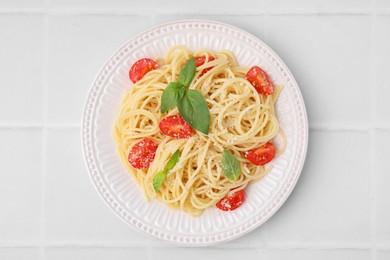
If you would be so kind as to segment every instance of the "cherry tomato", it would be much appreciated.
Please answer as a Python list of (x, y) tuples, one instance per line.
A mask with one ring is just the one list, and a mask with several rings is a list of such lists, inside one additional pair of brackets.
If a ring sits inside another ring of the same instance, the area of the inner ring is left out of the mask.
[(151, 163), (154, 159), (156, 150), (157, 150), (157, 145), (151, 140), (147, 138), (145, 138), (142, 140), (134, 145), (128, 156), (128, 160), (129, 162), (134, 168), (139, 169), (144, 169), (149, 167)]
[(274, 158), (275, 152), (275, 148), (274, 146), (270, 141), (263, 146), (251, 150), (246, 152), (246, 156), (253, 164), (258, 165), (264, 165), (269, 162)]
[(153, 60), (148, 58), (143, 58), (134, 63), (129, 72), (129, 76), (131, 81), (134, 83), (141, 79), (150, 71), (158, 68), (158, 64)]
[(216, 204), (217, 208), (218, 208), (223, 211), (229, 211), (237, 209), (244, 201), (245, 199), (245, 194), (243, 190), (236, 191), (232, 190), (228, 192), (228, 194), (217, 203)]
[[(198, 56), (193, 59), (195, 59), (195, 63), (196, 67), (198, 67), (204, 64), (206, 60), (206, 56)], [(213, 68), (214, 67), (212, 67), (204, 69), (201, 73), (200, 76), (204, 75), (204, 74)], [(215, 57), (211, 56), (208, 57), (208, 62), (215, 60)]]
[(257, 66), (253, 66), (247, 73), (246, 78), (255, 88), (259, 94), (264, 95), (269, 95), (273, 93), (274, 89), (273, 83), (272, 82), (266, 72), (261, 69), (261, 68)]
[(194, 129), (179, 115), (172, 115), (174, 116), (170, 116), (166, 117), (160, 122), (159, 127), (162, 132), (166, 135), (176, 138), (182, 139), (190, 137), (194, 132)]

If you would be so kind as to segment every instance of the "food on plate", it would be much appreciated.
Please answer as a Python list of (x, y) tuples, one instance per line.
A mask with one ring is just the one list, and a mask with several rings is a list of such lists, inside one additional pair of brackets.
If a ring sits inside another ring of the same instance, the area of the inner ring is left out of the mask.
[[(215, 207), (223, 211), (234, 210), (245, 204), (245, 190), (248, 185), (259, 180), (273, 168), (269, 164), (274, 158), (283, 152), (286, 146), (286, 140), (275, 113), (275, 103), (282, 87), (274, 84), (267, 72), (256, 63), (250, 68), (240, 66), (232, 53), (228, 51), (214, 52), (206, 49), (189, 52), (184, 46), (175, 46), (169, 50), (164, 58), (146, 57), (135, 62), (129, 69), (129, 78), (134, 85), (129, 84), (129, 88), (123, 99), (114, 128), (114, 135), (122, 162), (140, 185), (147, 199), (156, 198), (172, 208), (180, 209), (194, 216), (200, 216), (206, 208)], [(280, 143), (276, 148), (275, 139), (278, 135)]]

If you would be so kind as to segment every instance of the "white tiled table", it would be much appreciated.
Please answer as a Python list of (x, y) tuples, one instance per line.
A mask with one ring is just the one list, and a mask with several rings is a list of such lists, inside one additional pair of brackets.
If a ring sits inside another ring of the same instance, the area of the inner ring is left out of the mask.
[[(271, 0), (209, 1), (149, 0), (134, 1), (72, 0), (0, 0), (0, 255), (0, 259), (224, 259), (357, 259), (390, 260), (390, 82), (390, 1), (380, 0), (310, 1)], [(310, 141), (306, 164), (296, 188), (284, 206), (265, 224), (250, 234), (228, 243), (206, 248), (181, 248), (145, 236), (129, 228), (108, 209), (98, 196), (89, 179), (82, 158), (80, 136), (80, 122), (83, 103), (95, 74), (117, 47), (136, 34), (152, 26), (168, 21), (191, 18), (212, 19), (232, 24), (252, 33), (270, 45), (283, 59), (296, 77), (306, 102), (310, 127)]]

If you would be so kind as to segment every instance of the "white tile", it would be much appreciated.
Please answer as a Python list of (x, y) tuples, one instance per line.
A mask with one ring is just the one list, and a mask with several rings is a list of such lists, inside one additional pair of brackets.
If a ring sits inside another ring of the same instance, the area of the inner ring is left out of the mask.
[(390, 250), (384, 251), (385, 250), (380, 250), (377, 252), (377, 256), (376, 260), (386, 260), (390, 259)]
[(19, 241), (38, 240), (40, 235), (41, 189), (42, 179), (41, 166), (42, 150), (41, 141), (42, 139), (40, 130), (8, 130), (0, 129), (0, 136), (1, 179), (0, 184), (0, 241)]
[(123, 44), (138, 33), (150, 27), (151, 23), (148, 17), (134, 16), (60, 16), (50, 18), (49, 77), (49, 106), (48, 121), (51, 123), (64, 123), (79, 124), (80, 122), (84, 103), (88, 91), (95, 77), (100, 69), (113, 53)]
[(322, 15), (311, 15), (299, 16), (293, 15), (275, 16), (271, 15), (267, 22), (268, 31), (267, 42), (283, 59), (292, 72), (300, 87), (305, 100), (310, 123), (315, 125), (338, 124), (348, 125), (353, 124), (366, 124), (369, 120), (370, 105), (367, 101), (370, 76), (369, 70), (370, 50), (369, 37), (362, 37), (362, 35), (370, 35), (370, 21), (368, 16), (350, 15), (344, 16)]
[(124, 8), (124, 7), (128, 8), (136, 13), (141, 10), (148, 11), (154, 10), (153, 7), (156, 8), (157, 6), (158, 0), (147, 0), (139, 1), (117, 0), (112, 0), (108, 1), (104, 0), (85, 0), (81, 1), (77, 0), (49, 0), (51, 6), (63, 8), (70, 7), (77, 7), (93, 9), (96, 7), (117, 8)]
[(379, 245), (390, 246), (390, 188), (389, 190), (390, 182), (390, 167), (388, 163), (389, 159), (390, 149), (390, 131), (377, 131), (376, 138), (375, 170), (376, 178), (376, 209), (377, 207), (376, 218), (377, 216), (376, 225), (377, 241)]
[(390, 2), (387, 0), (374, 0), (375, 6), (376, 11), (380, 12), (382, 11), (386, 11), (390, 10)]
[(177, 0), (165, 0), (163, 4), (159, 5), (159, 12), (166, 13), (203, 14), (233, 14), (262, 13), (266, 11), (265, 6), (266, 0), (249, 0), (233, 1), (217, 0), (211, 1), (207, 0), (187, 1), (184, 6), (181, 1)]
[(46, 6), (45, 5), (45, 0), (2, 0), (0, 3), (0, 7), (7, 8), (16, 8), (14, 7), (21, 8), (40, 7)]
[(52, 260), (66, 260), (70, 259), (75, 260), (83, 260), (87, 259), (100, 260), (114, 259), (117, 260), (124, 260), (135, 259), (140, 260), (147, 259), (147, 252), (146, 248), (45, 248), (45, 258)]
[(47, 179), (45, 212), (46, 224), (46, 239), (52, 241), (124, 241), (132, 245), (146, 244), (154, 240), (130, 228), (115, 215), (106, 205), (95, 190), (85, 167), (81, 150), (81, 144), (79, 130), (50, 130), (48, 137)]
[[(80, 1), (74, 0), (50, 0), (51, 6), (62, 7), (81, 7), (85, 8), (96, 7), (105, 7), (113, 9), (118, 8), (126, 8), (135, 12), (144, 11), (155, 13), (189, 13), (194, 14), (221, 13), (238, 14), (257, 13), (269, 11), (272, 12), (358, 12), (363, 10), (367, 10), (370, 6), (370, 0), (347, 0), (341, 1), (335, 0), (325, 1), (300, 0), (296, 1), (280, 0), (263, 0), (259, 1), (253, 0), (229, 1), (220, 0), (210, 1), (205, 0), (191, 1), (187, 1), (184, 6), (180, 0), (165, 0), (163, 5), (158, 0), (136, 1), (117, 0), (111, 1), (97, 0), (99, 1), (89, 0)], [(386, 0), (376, 0), (380, 2), (376, 5), (380, 7), (387, 5), (380, 3)]]
[(0, 259), (9, 260), (36, 260), (40, 259), (39, 256), (39, 249), (37, 248), (0, 248)]
[(297, 0), (293, 1), (285, 0), (269, 0), (267, 3), (267, 10), (271, 12), (333, 12), (355, 12), (364, 10), (369, 11), (370, 4), (370, 0), (345, 0), (341, 1), (337, 0), (331, 0), (323, 1), (315, 0), (317, 1), (309, 0)]
[(182, 248), (177, 247), (173, 248), (151, 248), (151, 259), (159, 259), (164, 260), (175, 259), (198, 260), (212, 260), (221, 259), (226, 260), (249, 259), (264, 259), (264, 253), (262, 250), (246, 248), (220, 248), (214, 247), (192, 248)]
[(388, 78), (390, 63), (390, 50), (389, 46), (390, 36), (390, 16), (376, 16), (375, 35), (375, 46), (374, 50), (376, 63), (375, 66), (376, 69), (375, 76), (377, 92), (376, 99), (377, 116), (378, 122), (383, 122), (390, 123), (390, 111), (389, 107), (390, 91), (390, 86)]
[(304, 169), (296, 187), (290, 197), (278, 212), (269, 220), (265, 224), (266, 232), (265, 237), (266, 245), (279, 246), (318, 246), (325, 247), (330, 246), (344, 247), (369, 246), (371, 241), (370, 202), (369, 146), (369, 134), (362, 132), (343, 131), (339, 132), (311, 131), (310, 136), (308, 152)]
[(42, 100), (43, 66), (43, 20), (41, 16), (35, 15), (0, 15), (0, 57), (1, 55), (0, 68), (1, 73), (0, 82), (0, 123), (40, 123), (42, 119)]
[(165, 0), (162, 5), (161, 2), (157, 0), (137, 1), (133, 1), (119, 0), (111, 1), (97, 0), (99, 1), (89, 0), (80, 1), (74, 0), (51, 0), (51, 4), (55, 6), (68, 7), (97, 7), (105, 7), (113, 9), (118, 8), (124, 8), (131, 10), (135, 13), (142, 11), (161, 14), (162, 13), (172, 13), (176, 14), (185, 13), (201, 14), (214, 13), (230, 13), (237, 14), (251, 12), (255, 11), (260, 12), (265, 11), (265, 6), (266, 0), (257, 1), (255, 0), (231, 1), (220, 0), (208, 1), (209, 0), (187, 1), (184, 5), (182, 1), (176, 0)]
[(289, 250), (266, 250), (266, 260), (282, 260), (287, 259), (298, 260), (310, 260), (314, 259), (319, 260), (330, 260), (328, 259), (337, 260), (353, 259), (356, 260), (364, 260), (371, 259), (371, 254), (370, 250), (357, 250), (353, 249), (333, 250), (320, 250), (298, 249), (293, 249)]

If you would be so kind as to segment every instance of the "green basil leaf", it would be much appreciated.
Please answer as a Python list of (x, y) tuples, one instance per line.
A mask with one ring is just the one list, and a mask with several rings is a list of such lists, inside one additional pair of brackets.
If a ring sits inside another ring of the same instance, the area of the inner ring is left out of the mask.
[(153, 187), (156, 192), (159, 190), (167, 175), (175, 166), (178, 163), (180, 155), (180, 150), (176, 150), (175, 153), (173, 153), (171, 157), (167, 163), (164, 169), (165, 170), (160, 171), (153, 179)]
[(185, 93), (185, 88), (182, 84), (175, 82), (171, 82), (164, 90), (162, 95), (161, 104), (161, 113), (163, 113), (170, 109), (174, 108), (177, 104), (178, 100), (182, 98)]
[(194, 57), (191, 57), (184, 65), (180, 72), (178, 80), (178, 82), (187, 87), (191, 84), (191, 82), (194, 77), (196, 73), (196, 67)]
[(237, 158), (228, 151), (225, 149), (224, 149), (222, 157), (222, 165), (223, 171), (226, 177), (232, 180), (236, 180), (239, 178), (240, 174), (240, 164)]
[(164, 170), (160, 171), (155, 177), (154, 175), (153, 182), (153, 188), (157, 193), (160, 188), (165, 179), (168, 172), (167, 170)]
[(165, 167), (165, 170), (169, 171), (168, 172), (172, 170), (175, 166), (178, 163), (180, 154), (180, 150), (176, 150), (175, 153), (173, 153), (170, 159), (167, 163)]
[(180, 114), (184, 119), (187, 122), (195, 129), (207, 135), (209, 130), (210, 120), (210, 116), (209, 111), (206, 100), (200, 92), (196, 90), (186, 90), (186, 92), (182, 99), (180, 99), (178, 103), (178, 107)]

